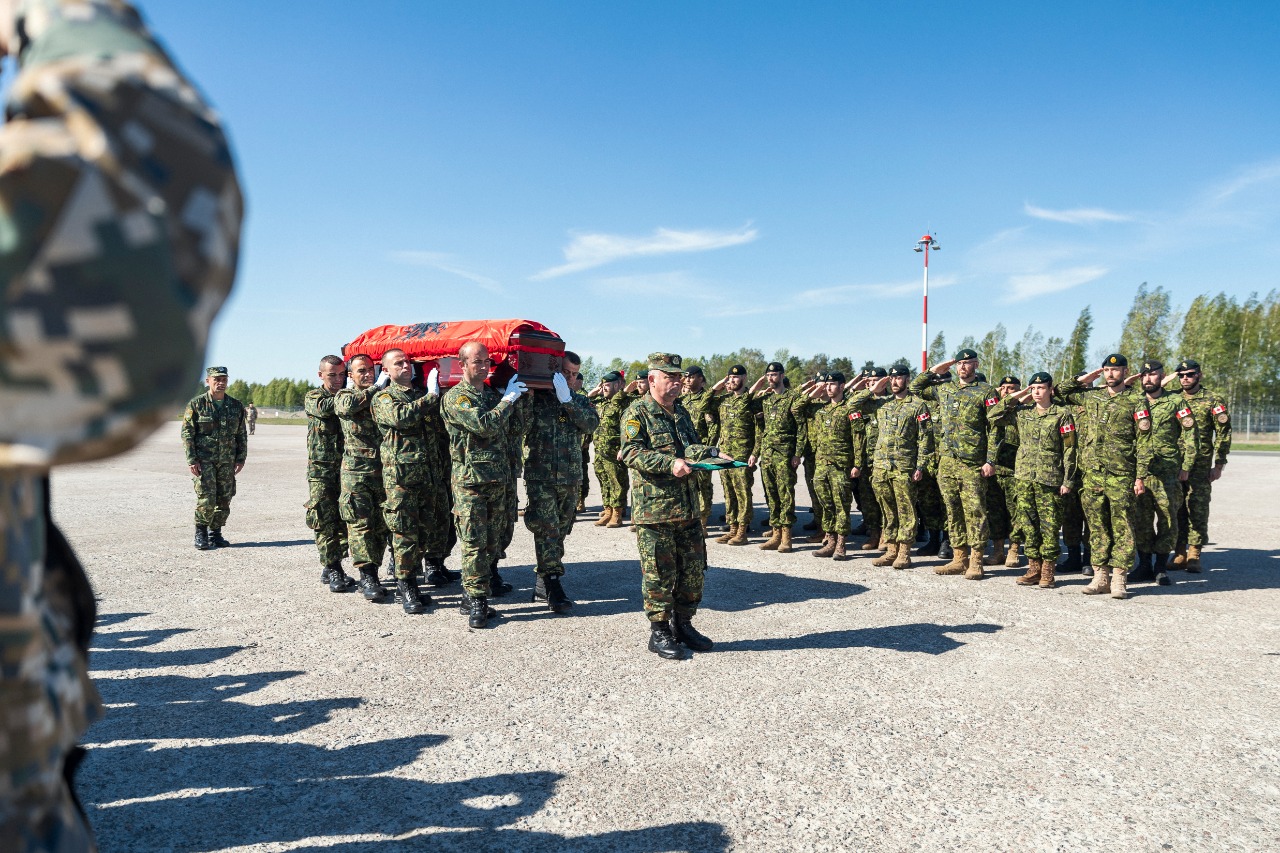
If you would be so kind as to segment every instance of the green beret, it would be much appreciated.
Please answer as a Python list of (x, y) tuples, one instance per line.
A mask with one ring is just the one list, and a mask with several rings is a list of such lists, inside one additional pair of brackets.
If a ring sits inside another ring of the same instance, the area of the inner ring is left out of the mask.
[(974, 360), (978, 359), (978, 354), (973, 349), (965, 348), (958, 351), (955, 356), (955, 361)]
[(1103, 367), (1127, 367), (1128, 363), (1127, 359), (1123, 354), (1113, 353), (1105, 358), (1103, 361)]
[(1010, 375), (1005, 375), (1000, 381), (999, 385), (1021, 385), (1020, 381), (1016, 376)]
[(883, 378), (888, 375), (886, 369), (882, 367), (874, 367), (868, 369), (866, 372), (868, 376), (876, 378)]
[(688, 367), (685, 373), (690, 376), (704, 376), (702, 368), (696, 365)]
[(621, 381), (623, 377), (621, 373), (615, 370), (604, 374), (603, 381), (608, 382)]
[(839, 371), (833, 371), (826, 374), (825, 381), (830, 382), (838, 382), (842, 384), (846, 381), (844, 374)]
[(1035, 372), (1031, 377), (1028, 384), (1031, 385), (1040, 384), (1053, 385), (1053, 380), (1051, 374), (1045, 371)]
[(744, 365), (738, 364), (734, 364), (728, 371), (728, 376), (747, 376), (747, 371)]
[(1178, 365), (1175, 372), (1200, 372), (1201, 368), (1199, 362), (1193, 359), (1188, 359), (1184, 358)]
[(891, 377), (906, 377), (910, 376), (910, 369), (908, 366), (900, 364), (896, 364), (888, 368), (887, 375)]
[(1156, 359), (1148, 359), (1143, 362), (1142, 367), (1143, 372), (1163, 372), (1164, 366), (1162, 362)]

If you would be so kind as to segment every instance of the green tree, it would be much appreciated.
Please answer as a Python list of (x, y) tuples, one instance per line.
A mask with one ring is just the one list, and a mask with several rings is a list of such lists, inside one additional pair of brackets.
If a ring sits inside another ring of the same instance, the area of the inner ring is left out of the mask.
[(1090, 307), (1086, 306), (1081, 312), (1065, 347), (1064, 364), (1063, 372), (1072, 377), (1079, 376), (1087, 371), (1089, 340), (1092, 329), (1092, 319)]
[(1144, 281), (1138, 288), (1123, 328), (1120, 343), (1120, 351), (1136, 366), (1146, 359), (1152, 358), (1164, 361), (1170, 360), (1174, 335), (1172, 309), (1169, 292), (1158, 286), (1152, 291)]

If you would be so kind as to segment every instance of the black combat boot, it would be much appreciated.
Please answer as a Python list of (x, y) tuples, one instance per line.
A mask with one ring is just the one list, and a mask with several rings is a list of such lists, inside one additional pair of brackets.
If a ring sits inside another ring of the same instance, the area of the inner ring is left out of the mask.
[(1056, 571), (1057, 574), (1070, 574), (1077, 573), (1082, 571), (1082, 560), (1081, 547), (1078, 545), (1074, 546), (1067, 546), (1067, 555), (1063, 562), (1057, 564)]
[(698, 652), (710, 651), (713, 647), (713, 641), (700, 633), (691, 623), (691, 617), (682, 616), (677, 613), (674, 618), (674, 635), (677, 640), (691, 650)]
[(573, 606), (573, 602), (567, 598), (561, 585), (560, 576), (545, 576), (538, 574), (531, 599), (534, 602), (541, 600), (546, 602), (548, 607), (552, 612), (559, 613), (565, 612)]
[(428, 570), (424, 581), (429, 585), (435, 587), (442, 587), (447, 585), (452, 581), (445, 570), (443, 559), (438, 557), (427, 557), (425, 562)]
[(209, 544), (208, 535), (208, 530), (206, 525), (196, 525), (194, 541), (194, 547), (198, 550), (210, 550), (213, 546)]
[(949, 540), (948, 534), (942, 530), (940, 537), (939, 549), (936, 555), (942, 559), (949, 561), (954, 558), (954, 550)]
[(1155, 580), (1158, 585), (1166, 586), (1172, 584), (1167, 572), (1169, 554), (1165, 552), (1154, 553), (1154, 564), (1153, 568), (1155, 575)]
[(491, 572), (490, 585), (490, 593), (491, 597), (498, 598), (505, 596), (512, 591), (513, 587), (510, 583), (504, 581), (499, 574), (495, 565)]
[(468, 597), (464, 598), (468, 605), (468, 626), (475, 629), (487, 628), (488, 618), (495, 613), (488, 605), (487, 599), (480, 597)]
[(423, 613), (431, 602), (429, 596), (421, 596), (414, 576), (404, 579), (397, 579), (397, 598), (402, 604), (403, 609), (406, 614), (414, 615)]
[(1136, 567), (1130, 571), (1127, 577), (1127, 582), (1150, 582), (1155, 580), (1153, 568), (1153, 555), (1148, 552), (1138, 552)]
[(348, 592), (357, 588), (356, 582), (349, 576), (345, 572), (342, 567), (341, 562), (334, 562), (329, 568), (329, 591), (336, 593)]
[(210, 528), (209, 533), (209, 541), (212, 548), (225, 548), (230, 547), (230, 543), (222, 536), (221, 528)]
[(360, 578), (359, 583), (359, 589), (368, 602), (380, 602), (386, 599), (386, 593), (379, 580), (377, 566), (364, 566), (359, 569)]
[(676, 660), (683, 659), (686, 655), (684, 650), (676, 640), (671, 631), (669, 622), (651, 622), (651, 632), (648, 644), (648, 649), (665, 659)]
[(942, 545), (942, 534), (941, 530), (926, 529), (927, 538), (923, 545), (915, 551), (917, 556), (938, 556)]

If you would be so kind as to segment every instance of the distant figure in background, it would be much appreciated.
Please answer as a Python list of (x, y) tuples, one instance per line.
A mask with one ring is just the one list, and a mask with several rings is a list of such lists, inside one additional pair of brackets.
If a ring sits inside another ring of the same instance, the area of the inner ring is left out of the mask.
[(250, 401), (246, 406), (246, 415), (248, 431), (249, 436), (255, 434), (256, 424), (258, 417), (258, 411), (255, 405)]
[(183, 416), (181, 434), (187, 466), (192, 474), (196, 497), (195, 518), (196, 530), (194, 544), (197, 550), (211, 550), (229, 545), (222, 532), (236, 488), (236, 477), (244, 466), (247, 456), (247, 429), (243, 404), (226, 394), (228, 376), (226, 367), (217, 366), (206, 369), (207, 391), (189, 401)]

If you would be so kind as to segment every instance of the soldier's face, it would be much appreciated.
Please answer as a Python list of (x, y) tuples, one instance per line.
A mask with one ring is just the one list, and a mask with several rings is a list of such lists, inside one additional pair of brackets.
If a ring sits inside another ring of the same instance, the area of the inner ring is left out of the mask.
[(705, 385), (705, 378), (701, 375), (687, 375), (684, 379), (684, 384), (687, 391), (696, 393), (702, 390)]
[(568, 382), (571, 390), (577, 391), (581, 390), (583, 383), (583, 378), (580, 372), (575, 371), (574, 375), (568, 378)]
[(565, 377), (571, 389), (575, 387), (575, 383), (578, 383), (580, 371), (580, 364), (574, 364), (565, 359), (562, 364), (561, 371)]
[(375, 369), (373, 363), (367, 359), (360, 359), (352, 363), (350, 370), (351, 377), (356, 388), (363, 389), (370, 387), (374, 384), (375, 378)]
[(383, 365), (389, 376), (390, 381), (407, 388), (411, 384), (412, 376), (412, 363), (403, 352), (394, 354), (388, 359), (384, 359)]
[(731, 393), (736, 393), (744, 387), (745, 383), (745, 377), (738, 375), (730, 375), (726, 381), (726, 387)]
[(1031, 396), (1036, 405), (1046, 409), (1051, 404), (1053, 391), (1051, 386), (1046, 383), (1036, 383), (1029, 386), (1031, 392)]
[(967, 359), (956, 362), (954, 366), (961, 381), (967, 383), (972, 382), (977, 371), (978, 361), (975, 359)]
[(229, 378), (225, 375), (206, 377), (206, 384), (214, 399), (221, 399), (225, 394)]
[(784, 374), (776, 371), (769, 371), (764, 374), (770, 385), (776, 388), (781, 384)]
[(662, 405), (670, 405), (679, 395), (682, 389), (681, 378), (679, 374), (671, 374), (661, 371), (652, 371), (649, 375), (648, 383), (650, 395)]
[(612, 396), (617, 394), (622, 388), (622, 383), (619, 379), (612, 381), (608, 381), (603, 384), (604, 392), (607, 396)]
[(842, 390), (842, 384), (835, 381), (828, 381), (824, 383), (824, 391), (829, 400), (837, 400)]
[(1151, 393), (1159, 391), (1165, 377), (1164, 371), (1160, 370), (1158, 371), (1150, 371), (1144, 374), (1141, 380), (1144, 390)]
[(1110, 388), (1121, 388), (1128, 373), (1127, 367), (1120, 367), (1104, 367), (1102, 375), (1105, 383)]
[(322, 363), (318, 372), (318, 376), (324, 389), (332, 393), (342, 389), (345, 385), (347, 376), (347, 370), (345, 366)]
[(1196, 387), (1199, 383), (1200, 375), (1199, 371), (1183, 371), (1178, 373), (1179, 381), (1182, 388), (1188, 390), (1194, 391)]
[(459, 358), (463, 367), (464, 378), (469, 384), (477, 385), (487, 379), (491, 363), (487, 347), (479, 347), (464, 354), (460, 352)]
[(904, 376), (895, 376), (890, 377), (889, 384), (891, 392), (896, 395), (904, 392), (908, 384), (908, 378)]
[(1015, 384), (1003, 384), (998, 387), (998, 392), (1000, 397), (1003, 398), (1019, 391), (1019, 386)]

